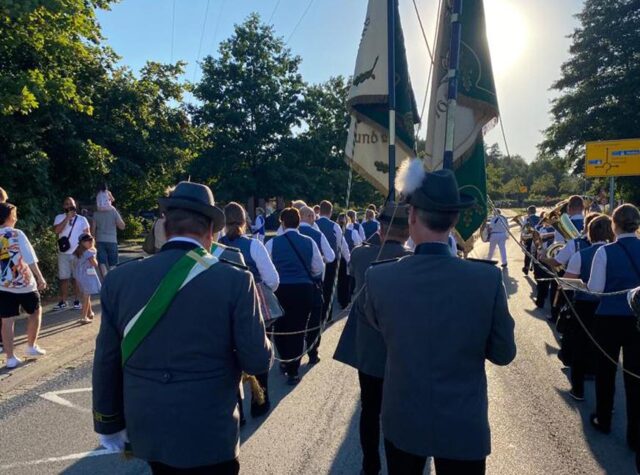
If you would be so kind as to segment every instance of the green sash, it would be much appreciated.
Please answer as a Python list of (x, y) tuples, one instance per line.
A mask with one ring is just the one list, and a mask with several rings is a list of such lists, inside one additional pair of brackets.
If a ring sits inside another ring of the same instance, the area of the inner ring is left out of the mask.
[(162, 280), (150, 299), (145, 305), (131, 320), (125, 327), (123, 339), (121, 345), (122, 362), (123, 366), (137, 349), (140, 344), (150, 333), (164, 315), (178, 292), (195, 277), (217, 263), (218, 259), (202, 248), (197, 248), (188, 252), (177, 261)]

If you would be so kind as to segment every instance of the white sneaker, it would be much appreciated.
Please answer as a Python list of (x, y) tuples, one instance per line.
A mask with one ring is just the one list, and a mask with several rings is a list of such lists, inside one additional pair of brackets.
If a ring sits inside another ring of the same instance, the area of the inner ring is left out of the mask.
[(22, 360), (15, 356), (10, 358), (6, 361), (6, 366), (8, 369), (12, 369), (17, 367), (21, 362), (22, 364)]
[(28, 346), (27, 345), (26, 351), (26, 355), (31, 356), (41, 356), (46, 354), (46, 350), (40, 348), (37, 344), (32, 347)]

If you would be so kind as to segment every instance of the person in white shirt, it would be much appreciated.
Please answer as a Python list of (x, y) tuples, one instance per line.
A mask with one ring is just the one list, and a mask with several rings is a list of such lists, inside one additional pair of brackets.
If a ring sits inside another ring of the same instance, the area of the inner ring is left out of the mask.
[(9, 203), (0, 203), (0, 319), (2, 323), (2, 339), (7, 357), (6, 364), (8, 369), (14, 368), (21, 363), (21, 359), (14, 355), (14, 322), (22, 307), (29, 315), (27, 323), (27, 342), (26, 355), (33, 357), (47, 353), (37, 345), (37, 340), (41, 322), (42, 311), (39, 291), (46, 289), (47, 284), (40, 271), (37, 257), (27, 237), (21, 230), (15, 229), (15, 225), (17, 221), (17, 208)]
[(264, 243), (265, 233), (265, 223), (264, 210), (261, 208), (256, 208), (256, 215), (254, 223), (251, 227), (251, 230), (255, 238), (259, 240), (260, 242)]
[(590, 245), (588, 238), (586, 236), (586, 231), (591, 222), (602, 215), (599, 213), (590, 213), (584, 220), (584, 234), (567, 242), (565, 246), (552, 258), (541, 257), (541, 261), (551, 267), (557, 268), (558, 267), (566, 267), (573, 256)]
[[(566, 209), (566, 213), (578, 231), (582, 233), (586, 229), (584, 213), (584, 202), (583, 197), (576, 195), (570, 197)], [(563, 235), (557, 231), (555, 233), (555, 242), (562, 243), (566, 241)]]
[(502, 215), (501, 210), (496, 209), (495, 215), (491, 220), (489, 225), (490, 239), (488, 258), (490, 260), (492, 259), (497, 246), (500, 251), (502, 268), (506, 268), (508, 265), (506, 243), (508, 236), (509, 225), (507, 219)]
[(347, 216), (351, 222), (351, 227), (357, 231), (360, 237), (360, 241), (363, 242), (366, 240), (366, 237), (364, 229), (362, 225), (358, 220), (356, 210), (350, 210), (347, 212)]
[[(63, 207), (64, 213), (59, 214), (55, 217), (53, 225), (54, 232), (58, 235), (58, 275), (60, 283), (60, 300), (53, 310), (63, 310), (68, 308), (67, 300), (68, 294), (68, 286), (73, 277), (73, 269), (75, 266), (75, 258), (73, 254), (78, 244), (80, 236), (90, 233), (90, 225), (86, 218), (77, 213), (77, 207), (74, 199), (68, 196), (63, 203)], [(76, 283), (74, 287), (75, 291), (75, 298), (73, 308), (79, 310), (81, 307), (80, 302), (78, 297), (80, 293)]]

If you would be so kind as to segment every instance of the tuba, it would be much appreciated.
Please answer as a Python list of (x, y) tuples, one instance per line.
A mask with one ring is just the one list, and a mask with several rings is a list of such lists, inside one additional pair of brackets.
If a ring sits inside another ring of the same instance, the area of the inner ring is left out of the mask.
[[(542, 222), (544, 225), (551, 226), (563, 236), (566, 241), (576, 239), (582, 235), (575, 226), (566, 212), (570, 200), (566, 199), (557, 204), (555, 208), (546, 215)], [(555, 243), (548, 248), (545, 253), (547, 258), (554, 258), (560, 250), (566, 244), (562, 243)]]

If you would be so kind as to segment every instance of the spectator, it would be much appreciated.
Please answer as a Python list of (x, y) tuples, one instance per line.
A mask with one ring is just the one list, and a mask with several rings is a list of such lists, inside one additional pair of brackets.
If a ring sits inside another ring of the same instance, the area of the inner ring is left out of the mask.
[(124, 230), (125, 224), (119, 213), (114, 207), (104, 210), (97, 210), (94, 214), (93, 218), (94, 222), (91, 230), (96, 242), (97, 254), (97, 259), (101, 273), (103, 277), (118, 264), (119, 257), (118, 254), (118, 248), (117, 229)]
[(14, 205), (7, 203), (0, 203), (0, 318), (2, 322), (2, 334), (7, 356), (6, 368), (14, 368), (22, 362), (14, 353), (14, 326), (15, 318), (19, 315), (21, 306), (29, 315), (27, 326), (27, 342), (26, 355), (31, 356), (38, 356), (47, 353), (36, 344), (40, 327), (42, 314), (39, 291), (46, 289), (47, 284), (42, 275), (37, 264), (37, 257), (28, 239), (23, 232), (14, 228), (17, 221), (17, 209)]
[(100, 294), (101, 284), (96, 270), (98, 266), (98, 261), (95, 256), (99, 253), (94, 246), (94, 239), (92, 235), (87, 234), (83, 234), (79, 239), (78, 245), (74, 253), (77, 260), (75, 271), (76, 278), (82, 295), (82, 314), (80, 322), (84, 324), (91, 323), (95, 316), (91, 306), (91, 296)]
[[(63, 203), (63, 207), (64, 213), (57, 215), (54, 220), (53, 230), (58, 236), (58, 275), (60, 282), (60, 300), (53, 310), (63, 310), (68, 308), (67, 300), (68, 294), (68, 286), (73, 277), (74, 262), (75, 258), (73, 253), (79, 241), (80, 236), (90, 232), (90, 227), (86, 218), (77, 214), (77, 209), (75, 201), (72, 197), (67, 197)], [(78, 297), (79, 293), (77, 284), (75, 285), (75, 292), (74, 309), (81, 309), (81, 305)]]
[(106, 182), (99, 187), (96, 197), (96, 206), (98, 211), (108, 211), (114, 209), (113, 204), (115, 200), (108, 187)]

